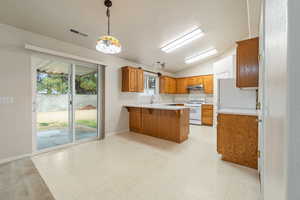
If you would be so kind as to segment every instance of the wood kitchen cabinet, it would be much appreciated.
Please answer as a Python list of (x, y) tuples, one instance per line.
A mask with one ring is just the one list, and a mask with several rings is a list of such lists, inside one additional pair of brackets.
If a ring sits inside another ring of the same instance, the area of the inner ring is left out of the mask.
[(176, 94), (176, 79), (171, 77), (165, 76), (161, 76), (160, 79), (160, 93), (165, 94)]
[(130, 107), (129, 109), (128, 107), (129, 115), (129, 123), (130, 131), (136, 132), (140, 132), (142, 128), (141, 117), (141, 109), (139, 108)]
[(228, 114), (218, 114), (217, 137), (217, 149), (218, 153), (222, 154), (222, 159), (226, 161), (232, 162), (238, 164), (257, 169), (258, 165), (258, 120), (257, 116), (238, 115)]
[(184, 94), (189, 93), (188, 89), (187, 88), (188, 86), (199, 85), (203, 85), (204, 89), (204, 93), (209, 94), (213, 94), (213, 75), (204, 75), (202, 76), (197, 76), (182, 78), (177, 78), (177, 94)]
[(214, 86), (213, 81), (214, 81), (213, 79), (213, 75), (204, 75), (206, 76), (202, 76), (203, 83), (204, 89), (204, 93), (209, 94), (213, 94), (214, 90)]
[(188, 79), (188, 86), (198, 85), (202, 85), (203, 83), (202, 76), (192, 76), (194, 77), (190, 77), (186, 78)]
[(206, 75), (202, 76), (197, 76), (181, 78), (174, 78), (167, 76), (161, 76), (160, 79), (160, 93), (167, 94), (187, 94), (189, 93), (188, 86), (201, 85), (205, 86), (204, 87), (204, 93), (209, 94), (213, 94), (213, 75)]
[(127, 66), (122, 68), (122, 92), (144, 92), (144, 71), (141, 69), (136, 68)]
[(209, 104), (202, 104), (201, 109), (201, 119), (202, 125), (212, 126), (213, 124), (213, 105)]
[(176, 91), (177, 89), (176, 93), (179, 94), (185, 94), (189, 93), (188, 88), (187, 90), (188, 84), (188, 79), (186, 78), (177, 78), (176, 81), (177, 85), (176, 89), (177, 87)]
[(144, 92), (144, 70), (140, 69), (136, 69), (137, 77), (137, 82), (136, 80), (137, 84), (137, 92), (141, 92), (140, 93)]
[(146, 108), (132, 107), (127, 107), (129, 114), (129, 123), (130, 131), (146, 135), (163, 139), (175, 142), (180, 143), (188, 139), (189, 129), (189, 109), (185, 108), (178, 110), (171, 110)]
[(241, 88), (258, 87), (259, 77), (259, 38), (255, 38), (251, 39), (237, 42), (237, 68), (236, 83), (236, 87)]

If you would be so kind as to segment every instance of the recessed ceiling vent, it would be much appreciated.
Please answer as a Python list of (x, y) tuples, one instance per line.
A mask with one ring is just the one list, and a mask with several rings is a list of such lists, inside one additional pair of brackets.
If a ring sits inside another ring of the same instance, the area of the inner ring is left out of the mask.
[(80, 32), (80, 31), (74, 29), (70, 29), (70, 33), (71, 32), (78, 35), (86, 37), (88, 37), (88, 34)]

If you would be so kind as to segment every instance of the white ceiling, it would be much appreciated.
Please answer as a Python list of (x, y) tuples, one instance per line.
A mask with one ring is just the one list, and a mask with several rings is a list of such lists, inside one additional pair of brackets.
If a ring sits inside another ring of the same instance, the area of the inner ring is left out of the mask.
[[(111, 10), (112, 34), (120, 40), (123, 46), (123, 52), (117, 56), (136, 62), (152, 66), (157, 61), (166, 62), (166, 71), (173, 72), (179, 71), (191, 66), (184, 64), (184, 58), (197, 52), (213, 46), (221, 53), (235, 46), (235, 41), (243, 39), (247, 37), (249, 32), (248, 27), (247, 0), (112, 0), (113, 6)], [(34, 0), (28, 0), (24, 1), (16, 0), (1, 0), (0, 7), (0, 22), (12, 25), (27, 30), (92, 49), (95, 49), (95, 43), (98, 37), (106, 33), (107, 29), (105, 11), (103, 0), (52, 0), (48, 1)], [(198, 40), (169, 54), (162, 52), (159, 48), (168, 41), (188, 30), (195, 25), (200, 27), (205, 33), (205, 36)], [(87, 37), (82, 37), (69, 32), (70, 27), (90, 35)], [(254, 21), (252, 26), (254, 27), (259, 23)]]

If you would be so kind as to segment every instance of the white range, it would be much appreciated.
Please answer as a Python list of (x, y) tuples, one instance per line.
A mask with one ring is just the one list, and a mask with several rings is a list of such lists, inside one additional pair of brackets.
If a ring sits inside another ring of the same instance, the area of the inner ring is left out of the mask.
[(187, 107), (190, 108), (190, 124), (199, 125), (201, 125), (202, 124), (201, 119), (201, 108), (203, 103), (204, 105), (205, 101), (206, 100), (195, 100), (191, 101), (187, 102), (189, 103), (183, 104)]

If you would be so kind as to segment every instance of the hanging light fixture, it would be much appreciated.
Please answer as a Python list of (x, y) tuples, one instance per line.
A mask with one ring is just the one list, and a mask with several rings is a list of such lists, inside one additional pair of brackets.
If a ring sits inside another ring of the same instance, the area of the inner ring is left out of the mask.
[(106, 14), (108, 19), (108, 34), (100, 37), (97, 41), (96, 50), (106, 54), (116, 54), (121, 52), (121, 44), (118, 39), (110, 35), (110, 8), (112, 5), (112, 4), (111, 0), (105, 0), (104, 3), (104, 4), (107, 8)]

